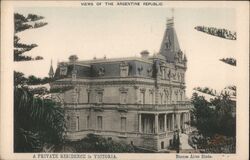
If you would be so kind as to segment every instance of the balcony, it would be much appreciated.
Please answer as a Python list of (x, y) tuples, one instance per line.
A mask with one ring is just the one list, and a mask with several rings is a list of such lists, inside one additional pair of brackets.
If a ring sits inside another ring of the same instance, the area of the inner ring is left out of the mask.
[(128, 108), (127, 105), (121, 104), (122, 105), (117, 105), (117, 110), (120, 112), (128, 112)]
[(191, 102), (181, 101), (179, 102), (178, 102), (170, 104), (139, 104), (138, 107), (140, 110), (147, 111), (155, 111), (170, 110), (178, 110), (189, 109), (193, 106), (189, 103)]
[(93, 108), (94, 111), (101, 111), (101, 113), (104, 109), (103, 110), (103, 105), (101, 104), (94, 104), (96, 105), (92, 105), (91, 108)]

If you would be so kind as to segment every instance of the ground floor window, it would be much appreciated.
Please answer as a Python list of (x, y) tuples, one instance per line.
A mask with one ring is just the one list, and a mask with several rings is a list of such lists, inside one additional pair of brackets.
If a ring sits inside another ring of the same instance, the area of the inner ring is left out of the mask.
[(122, 132), (126, 131), (126, 117), (121, 117), (121, 131), (124, 131)]
[(90, 116), (87, 116), (87, 129), (91, 128), (90, 127)]
[(97, 119), (97, 126), (98, 130), (102, 130), (103, 126), (102, 121), (102, 116), (98, 116)]
[(76, 119), (76, 131), (79, 131), (79, 116), (77, 116)]

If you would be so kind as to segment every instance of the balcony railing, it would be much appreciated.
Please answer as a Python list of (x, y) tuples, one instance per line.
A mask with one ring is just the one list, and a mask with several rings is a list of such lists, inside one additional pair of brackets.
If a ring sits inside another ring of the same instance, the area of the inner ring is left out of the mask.
[(177, 102), (169, 104), (129, 104), (111, 103), (99, 103), (101, 104), (95, 103), (77, 103), (79, 104), (71, 103), (65, 103), (64, 106), (68, 108), (92, 108), (95, 110), (102, 110), (106, 108), (104, 107), (111, 107), (118, 110), (119, 111), (123, 112), (127, 112), (130, 108), (133, 109), (137, 109), (145, 111), (152, 111), (171, 110), (179, 110), (188, 109), (192, 108), (192, 104), (190, 102), (184, 101), (177, 101)]
[(189, 109), (193, 106), (190, 103), (186, 102), (176, 102), (178, 103), (170, 104), (138, 104), (138, 108), (142, 110), (176, 110)]

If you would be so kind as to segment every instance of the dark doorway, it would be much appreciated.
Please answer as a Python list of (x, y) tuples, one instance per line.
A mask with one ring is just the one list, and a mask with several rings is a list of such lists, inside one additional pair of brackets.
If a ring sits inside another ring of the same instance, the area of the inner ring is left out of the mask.
[(164, 149), (164, 142), (162, 140), (161, 145), (161, 149)]

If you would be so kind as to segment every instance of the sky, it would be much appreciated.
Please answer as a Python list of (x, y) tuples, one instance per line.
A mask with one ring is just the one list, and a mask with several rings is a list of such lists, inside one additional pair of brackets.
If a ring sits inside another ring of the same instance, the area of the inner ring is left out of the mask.
[(14, 11), (26, 15), (29, 13), (37, 14), (45, 17), (44, 21), (49, 23), (45, 26), (37, 29), (31, 29), (18, 33), (22, 43), (35, 43), (39, 46), (26, 53), (34, 57), (39, 55), (44, 57), (43, 61), (15, 62), (15, 70), (23, 72), (26, 76), (33, 75), (40, 77), (48, 76), (51, 59), (55, 70), (57, 62), (66, 61), (70, 55), (75, 54), (79, 57), (79, 60), (84, 60), (93, 59), (93, 57), (101, 58), (105, 56), (108, 58), (139, 56), (142, 50), (148, 50), (151, 55), (159, 51), (164, 32), (166, 28), (166, 19), (174, 14), (174, 23), (179, 43), (182, 50), (187, 56), (188, 61), (186, 75), (187, 96), (191, 97), (193, 87), (209, 87), (217, 90), (221, 90), (228, 85), (235, 85), (237, 81), (235, 77), (236, 69), (237, 68), (219, 61), (220, 58), (231, 57), (237, 58), (237, 41), (228, 40), (202, 33), (194, 29), (195, 26), (202, 25), (210, 27), (225, 28), (237, 32), (236, 23), (236, 14), (234, 9), (226, 8), (175, 8), (173, 14), (170, 8), (160, 7), (161, 8), (133, 7), (116, 7), (111, 8), (105, 7), (104, 8), (92, 7), (85, 8), (79, 7), (69, 7), (65, 8), (61, 7), (42, 7), (30, 8), (26, 7), (24, 8), (15, 8)]

